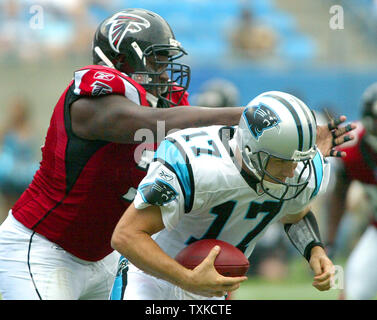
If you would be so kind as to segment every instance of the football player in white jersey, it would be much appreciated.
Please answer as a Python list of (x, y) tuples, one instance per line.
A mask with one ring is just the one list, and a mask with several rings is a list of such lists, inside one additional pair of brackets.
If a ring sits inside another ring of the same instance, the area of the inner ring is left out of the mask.
[(330, 168), (316, 145), (316, 121), (310, 109), (299, 99), (286, 93), (271, 91), (260, 95), (249, 103), (242, 115), (238, 127), (215, 126), (182, 130), (169, 135), (160, 145), (145, 177), (139, 185), (137, 196), (120, 220), (113, 234), (112, 246), (129, 260), (128, 280), (123, 299), (208, 299), (224, 299), (225, 293), (235, 290), (246, 277), (224, 277), (217, 273), (213, 265), (220, 248), (214, 247), (205, 260), (193, 270), (187, 269), (174, 260), (175, 255), (188, 245), (200, 239), (213, 238), (229, 242), (249, 257), (257, 241), (272, 223), (282, 220), (287, 235), (293, 244), (308, 261), (314, 273), (313, 286), (322, 291), (329, 289), (333, 265), (324, 251), (315, 217), (308, 204), (327, 188)]

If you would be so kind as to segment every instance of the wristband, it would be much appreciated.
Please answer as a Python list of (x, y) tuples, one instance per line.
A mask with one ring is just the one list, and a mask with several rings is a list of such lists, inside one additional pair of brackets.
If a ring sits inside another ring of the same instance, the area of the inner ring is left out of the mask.
[(292, 224), (285, 224), (284, 227), (286, 233), (288, 237), (292, 243), (296, 248), (305, 258), (309, 262), (311, 254), (311, 249), (315, 246), (320, 246), (324, 248), (320, 235), (318, 225), (315, 216), (310, 210), (301, 220), (296, 223)]

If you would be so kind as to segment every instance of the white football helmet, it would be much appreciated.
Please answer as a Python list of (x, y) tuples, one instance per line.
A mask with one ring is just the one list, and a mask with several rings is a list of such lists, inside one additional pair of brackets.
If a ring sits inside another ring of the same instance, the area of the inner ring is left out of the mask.
[[(261, 94), (249, 102), (242, 115), (235, 136), (236, 143), (241, 152), (243, 160), (248, 169), (260, 180), (263, 191), (278, 200), (288, 200), (297, 197), (304, 189), (308, 183), (312, 172), (310, 161), (317, 154), (316, 139), (316, 120), (311, 110), (301, 100), (287, 93), (276, 91), (269, 91)], [(287, 182), (281, 180), (267, 172), (266, 168), (271, 157), (295, 162), (303, 164), (300, 174)], [(269, 192), (278, 189), (282, 190), (277, 198), (276, 192)], [(266, 175), (276, 183), (264, 180)], [(295, 192), (288, 192), (294, 188)]]

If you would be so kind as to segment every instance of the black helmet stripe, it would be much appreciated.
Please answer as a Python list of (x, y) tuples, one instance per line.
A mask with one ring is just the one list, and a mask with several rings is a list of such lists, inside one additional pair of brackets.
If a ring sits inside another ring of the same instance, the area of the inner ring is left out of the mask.
[(310, 118), (311, 117), (315, 118), (314, 117), (314, 115), (309, 115), (307, 111), (308, 111), (308, 108), (305, 107), (299, 99), (294, 99), (296, 100), (298, 104), (301, 108), (306, 118), (307, 124), (308, 124), (309, 136), (309, 143), (308, 147), (309, 149), (313, 147), (313, 131), (312, 122)]
[(303, 130), (301, 122), (299, 117), (296, 111), (289, 102), (282, 98), (276, 95), (272, 94), (264, 95), (267, 97), (271, 97), (277, 100), (285, 106), (291, 113), (293, 117), (296, 124), (297, 129), (298, 133), (298, 151), (303, 151)]

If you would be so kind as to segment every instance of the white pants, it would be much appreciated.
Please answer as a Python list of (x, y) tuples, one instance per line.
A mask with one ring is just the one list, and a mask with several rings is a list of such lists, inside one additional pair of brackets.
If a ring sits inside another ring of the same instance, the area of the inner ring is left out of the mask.
[(17, 221), (10, 212), (7, 218), (0, 227), (0, 290), (3, 299), (20, 300), (48, 299), (59, 300), (67, 300), (88, 299), (107, 300), (112, 287), (116, 271), (119, 254), (115, 251), (100, 261), (94, 262), (82, 260), (70, 254), (57, 245), (51, 242), (44, 237), (36, 233), (33, 235), (30, 247), (29, 243), (33, 232)]
[(123, 299), (126, 300), (224, 300), (226, 297), (214, 297), (210, 298), (194, 294), (184, 290), (177, 286), (170, 283), (147, 274), (138, 269), (134, 265), (130, 264), (128, 273), (127, 274), (127, 285), (125, 290)]
[(371, 224), (366, 230), (353, 250), (345, 266), (345, 295), (346, 299), (364, 300), (376, 298), (377, 292), (377, 228)]

